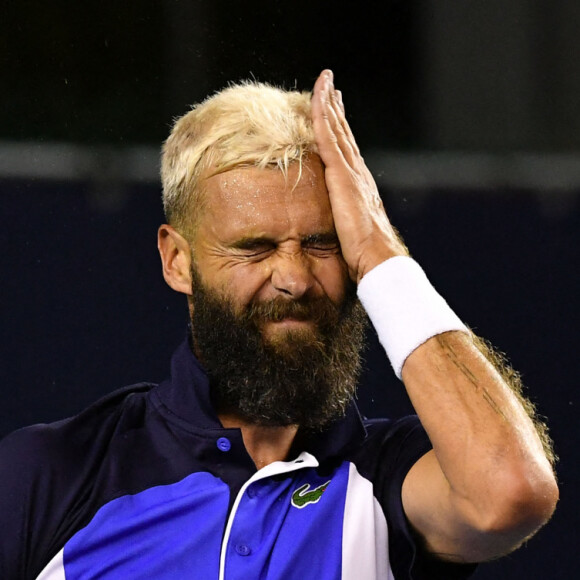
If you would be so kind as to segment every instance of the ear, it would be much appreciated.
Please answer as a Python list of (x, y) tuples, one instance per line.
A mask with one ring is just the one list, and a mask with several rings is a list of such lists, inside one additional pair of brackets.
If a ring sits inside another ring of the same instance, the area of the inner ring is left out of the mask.
[(171, 288), (177, 291), (188, 295), (192, 294), (192, 284), (190, 267), (191, 265), (191, 252), (189, 244), (185, 238), (181, 235), (170, 225), (162, 224), (158, 231), (158, 247), (162, 263), (163, 273), (164, 279)]

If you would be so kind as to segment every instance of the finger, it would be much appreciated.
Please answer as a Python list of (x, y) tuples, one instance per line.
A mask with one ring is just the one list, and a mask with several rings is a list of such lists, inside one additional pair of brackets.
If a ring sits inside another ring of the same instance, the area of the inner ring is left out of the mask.
[(342, 97), (342, 91), (335, 89), (335, 93), (337, 98), (337, 101), (344, 114), (345, 110)]
[(346, 118), (344, 104), (342, 98), (342, 92), (336, 89), (334, 89), (331, 101), (334, 110), (336, 114), (337, 120), (341, 127), (341, 131), (345, 134), (350, 146), (356, 155), (360, 155), (360, 151), (354, 135)]
[(337, 145), (341, 150), (344, 157), (348, 164), (352, 167), (356, 165), (359, 155), (358, 148), (347, 125), (345, 125), (343, 113), (334, 97), (331, 96), (331, 100), (329, 104), (328, 113), (328, 119), (330, 127), (336, 138)]
[[(316, 132), (321, 128), (325, 129), (318, 134), (326, 137), (334, 147), (339, 149), (340, 153), (337, 158), (345, 161), (351, 168), (356, 170), (362, 161), (359, 148), (345, 116), (344, 106), (341, 92), (334, 88), (333, 75), (330, 70), (324, 70), (315, 84), (312, 104), (313, 110), (313, 120)], [(328, 145), (323, 145), (322, 140), (318, 144), (322, 151), (327, 151)], [(338, 153), (335, 149), (334, 154)]]
[(328, 165), (334, 162), (341, 163), (345, 162), (344, 156), (341, 148), (338, 143), (338, 138), (333, 127), (337, 122), (330, 103), (330, 96), (332, 72), (328, 70), (324, 70), (319, 76), (314, 86), (312, 100), (312, 119), (316, 142), (323, 162)]
[(362, 160), (359, 149), (349, 124), (346, 119), (344, 104), (342, 100), (342, 93), (331, 84), (329, 88), (329, 94), (330, 98), (329, 102), (330, 108), (328, 114), (329, 120), (331, 127), (337, 138), (337, 142), (349, 164), (352, 168), (356, 168)]

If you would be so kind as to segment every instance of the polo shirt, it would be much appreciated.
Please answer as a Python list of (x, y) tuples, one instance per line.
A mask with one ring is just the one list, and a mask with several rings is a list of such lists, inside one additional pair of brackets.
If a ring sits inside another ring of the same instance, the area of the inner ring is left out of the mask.
[(75, 416), (56, 423), (31, 426), (13, 433), (0, 442), (0, 576), (3, 580), (170, 579), (234, 580), (279, 579), (349, 580), (466, 578), (473, 568), (440, 563), (424, 552), (410, 529), (402, 508), (401, 487), (408, 470), (431, 446), (416, 416), (395, 420), (363, 420), (353, 401), (344, 417), (313, 438), (298, 437), (289, 458), (257, 470), (245, 448), (240, 429), (223, 428), (211, 404), (209, 379), (185, 340), (172, 357), (170, 378), (158, 385), (140, 383), (113, 392)]

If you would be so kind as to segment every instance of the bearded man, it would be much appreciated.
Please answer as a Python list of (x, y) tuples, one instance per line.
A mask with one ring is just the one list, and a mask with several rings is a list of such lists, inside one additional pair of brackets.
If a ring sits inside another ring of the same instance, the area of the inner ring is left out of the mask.
[[(391, 225), (346, 120), (340, 92), (334, 88), (331, 71), (322, 72), (311, 96), (255, 83), (233, 85), (202, 103), (177, 121), (163, 151), (162, 175), (167, 223), (159, 227), (158, 242), (166, 282), (187, 297), (191, 316), (189, 337), (173, 356), (171, 378), (160, 385), (137, 385), (115, 392), (75, 417), (56, 424), (29, 428), (8, 437), (0, 447), (0, 462), (10, 467), (0, 505), (5, 531), (0, 542), (0, 577), (51, 580), (67, 578), (342, 579), (352, 580), (466, 578), (474, 564), (512, 551), (548, 520), (558, 497), (548, 437), (520, 392), (514, 373), (463, 324), (432, 286)], [(354, 401), (367, 313), (418, 414), (398, 420), (361, 420)]]

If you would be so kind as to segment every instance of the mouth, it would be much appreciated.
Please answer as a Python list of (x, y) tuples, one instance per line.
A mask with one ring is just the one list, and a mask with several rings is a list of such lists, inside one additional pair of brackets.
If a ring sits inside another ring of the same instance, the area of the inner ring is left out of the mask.
[(264, 337), (269, 338), (284, 336), (295, 333), (308, 333), (310, 336), (315, 330), (315, 323), (309, 319), (302, 319), (287, 317), (282, 319), (273, 321), (268, 321), (263, 325), (262, 330)]
[(271, 320), (267, 322), (267, 324), (276, 326), (281, 327), (299, 327), (307, 325), (312, 325), (313, 321), (310, 319), (302, 318), (287, 317), (277, 320)]

